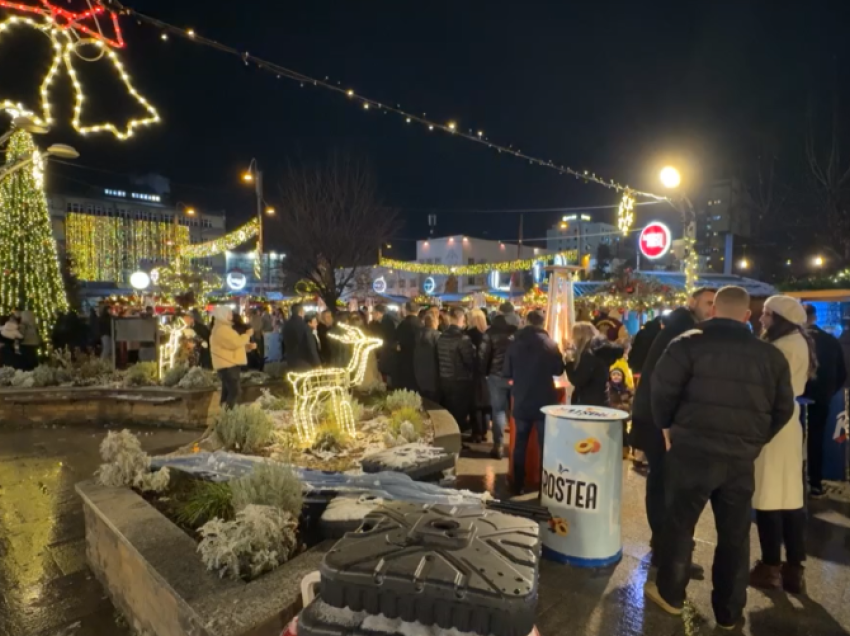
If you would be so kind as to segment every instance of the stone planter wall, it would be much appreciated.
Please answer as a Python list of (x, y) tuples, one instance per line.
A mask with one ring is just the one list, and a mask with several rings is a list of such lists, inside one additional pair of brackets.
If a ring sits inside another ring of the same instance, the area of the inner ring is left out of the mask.
[(326, 542), (302, 554), (268, 574), (250, 583), (222, 579), (205, 569), (196, 551), (197, 545), (192, 539), (138, 495), (127, 489), (104, 488), (88, 480), (75, 486), (83, 501), (86, 527), (86, 548), (89, 565), (135, 630), (160, 636), (279, 636), (286, 625), (302, 609), (300, 583), (305, 574), (316, 570), (332, 542)]
[[(144, 387), (129, 389), (86, 388), (57, 388), (0, 389), (0, 423), (28, 426), (49, 424), (68, 425), (92, 424), (162, 426), (174, 428), (192, 428), (205, 429), (212, 422), (219, 411), (220, 391), (216, 389), (187, 390), (158, 387)], [(277, 393), (283, 389), (283, 384), (243, 386), (241, 402), (252, 402), (260, 396), (263, 388), (269, 388)]]

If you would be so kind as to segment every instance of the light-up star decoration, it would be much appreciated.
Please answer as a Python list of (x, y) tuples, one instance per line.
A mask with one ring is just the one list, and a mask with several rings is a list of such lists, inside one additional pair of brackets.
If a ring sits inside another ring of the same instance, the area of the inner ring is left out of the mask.
[[(73, 12), (56, 6), (45, 0), (39, 5), (34, 5), (0, 0), (0, 7), (40, 17), (41, 20), (26, 16), (11, 16), (0, 23), (0, 38), (13, 28), (30, 28), (40, 31), (50, 39), (53, 49), (53, 58), (40, 86), (40, 104), (32, 107), (0, 97), (0, 109), (14, 116), (25, 115), (29, 116), (40, 125), (49, 126), (54, 123), (50, 98), (51, 85), (63, 68), (67, 71), (73, 85), (75, 100), (72, 121), (73, 128), (82, 134), (101, 132), (110, 132), (119, 139), (125, 140), (133, 135), (136, 128), (160, 122), (159, 112), (133, 86), (115, 50), (125, 46), (116, 13), (96, 4), (84, 12)], [(129, 120), (122, 124), (107, 121), (95, 124), (83, 124), (84, 106), (87, 100), (84, 94), (82, 85), (74, 66), (74, 61), (94, 63), (102, 59), (107, 60), (121, 79), (129, 94), (146, 111), (146, 116)], [(107, 13), (112, 22), (112, 35), (105, 34), (97, 19)], [(94, 47), (97, 54), (93, 59), (83, 58), (77, 51), (82, 44)]]

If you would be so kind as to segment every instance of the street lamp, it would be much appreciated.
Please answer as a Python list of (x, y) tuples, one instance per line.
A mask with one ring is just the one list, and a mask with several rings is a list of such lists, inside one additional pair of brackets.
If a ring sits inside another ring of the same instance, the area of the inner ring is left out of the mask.
[(133, 288), (139, 291), (147, 289), (151, 282), (150, 276), (146, 272), (142, 271), (136, 271), (131, 275), (130, 279), (130, 283)]
[(257, 273), (261, 272), (261, 267), (264, 241), (263, 220), (264, 210), (266, 215), (271, 216), (275, 214), (275, 209), (267, 204), (264, 198), (263, 189), (263, 174), (259, 167), (255, 158), (252, 158), (247, 171), (242, 174), (242, 180), (246, 183), (253, 183), (255, 187), (256, 201), (256, 211), (258, 222), (258, 237), (257, 252), (260, 257), (256, 267)]
[(39, 124), (29, 116), (17, 116), (12, 121), (12, 128), (1, 136), (0, 137), (0, 145), (3, 145), (14, 133), (18, 128), (32, 134), (46, 134), (51, 129), (47, 126)]
[(815, 266), (819, 268), (823, 267), (825, 262), (823, 257), (819, 255), (815, 257), (813, 261)]
[(748, 269), (750, 265), (749, 260), (745, 257), (744, 256), (739, 263), (739, 267), (744, 270)]
[(667, 188), (672, 189), (678, 188), (681, 183), (681, 176), (678, 170), (674, 167), (670, 166), (666, 166), (661, 171), (659, 176), (662, 184)]
[(35, 162), (51, 157), (57, 157), (70, 160), (80, 157), (78, 151), (69, 145), (61, 144), (53, 144), (43, 152), (36, 151), (32, 155), (19, 159), (16, 163), (0, 168), (0, 180)]

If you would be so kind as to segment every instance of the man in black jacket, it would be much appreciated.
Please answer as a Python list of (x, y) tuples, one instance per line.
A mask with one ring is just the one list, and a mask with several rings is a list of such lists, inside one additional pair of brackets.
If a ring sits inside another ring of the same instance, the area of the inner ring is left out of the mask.
[(795, 399), (788, 364), (780, 350), (752, 334), (748, 326), (750, 296), (740, 287), (724, 287), (715, 296), (711, 319), (676, 338), (661, 357), (654, 371), (651, 400), (655, 424), (663, 433), (668, 450), (666, 461), (668, 507), (664, 525), (657, 583), (649, 581), (645, 587), (647, 597), (671, 614), (681, 614), (690, 572), (694, 529), (706, 504), (711, 501), (718, 535), (713, 567), (712, 605), (719, 627), (733, 629), (742, 617), (748, 583), (751, 503), (755, 488), (754, 463), (762, 449), (793, 416)]
[(813, 497), (822, 497), (824, 493), (822, 481), (823, 473), (824, 438), (832, 400), (836, 393), (844, 386), (847, 375), (841, 343), (835, 337), (816, 326), (817, 317), (816, 308), (808, 303), (805, 307), (807, 315), (807, 332), (814, 342), (817, 360), (816, 376), (807, 383), (804, 396), (814, 402), (808, 407), (808, 422), (807, 455), (810, 492)]
[(637, 375), (641, 374), (649, 353), (656, 337), (662, 332), (662, 320), (661, 316), (657, 316), (643, 325), (639, 332), (635, 336), (628, 357), (629, 366), (633, 373)]
[(544, 436), (542, 407), (559, 403), (558, 393), (553, 380), (564, 372), (563, 357), (557, 345), (544, 329), (545, 316), (537, 310), (528, 313), (526, 327), (516, 332), (513, 343), (508, 348), (503, 373), (504, 378), (512, 381), (514, 424), (516, 428), (513, 456), (513, 489), (516, 494), (521, 494), (524, 486), (526, 450), (531, 434), (536, 426), (541, 459), (543, 455)]
[(395, 388), (394, 369), (395, 360), (396, 330), (398, 323), (397, 315), (389, 311), (386, 305), (378, 304), (372, 309), (373, 321), (376, 325), (376, 330), (383, 341), (382, 346), (377, 350), (378, 366), (380, 373), (385, 376), (387, 384), (390, 388)]
[(314, 336), (304, 319), (304, 308), (299, 302), (291, 307), (291, 316), (286, 322), (283, 329), (283, 337), (285, 345), (286, 359), (288, 370), (300, 372), (321, 366), (317, 344)]
[(492, 326), (488, 329), (482, 342), (480, 353), (482, 360), (482, 373), (486, 376), (491, 403), (493, 427), (493, 447), (490, 455), (495, 459), (502, 459), (504, 454), (504, 445), (503, 441), (504, 433), (507, 423), (507, 415), (510, 403), (510, 383), (503, 375), (504, 364), (508, 349), (513, 340), (517, 327), (509, 324), (505, 315), (499, 314), (493, 320)]
[[(649, 466), (646, 484), (646, 503), (647, 515), (652, 535), (650, 545), (655, 549), (665, 512), (665, 485), (664, 462), (666, 450), (661, 432), (654, 424), (651, 400), (651, 389), (655, 366), (671, 341), (709, 317), (712, 307), (716, 290), (701, 287), (692, 294), (687, 307), (681, 307), (668, 314), (663, 320), (663, 329), (655, 338), (643, 365), (641, 377), (637, 387), (633, 404), (632, 427), (630, 434), (630, 442), (645, 453)], [(701, 569), (697, 565), (695, 574), (701, 577)], [(653, 555), (654, 563), (657, 558)]]
[(414, 353), (419, 333), (422, 329), (422, 323), (418, 315), (420, 306), (409, 300), (403, 307), (404, 317), (396, 329), (395, 336), (395, 365), (394, 388), (419, 391), (414, 370)]
[(465, 325), (465, 311), (456, 307), (449, 310), (450, 324), (437, 340), (437, 351), (440, 381), (440, 389), (444, 407), (452, 414), (462, 431), (467, 431), (467, 417), (471, 409), (473, 394), (473, 383), (476, 360), (475, 349), (469, 337), (462, 332)]

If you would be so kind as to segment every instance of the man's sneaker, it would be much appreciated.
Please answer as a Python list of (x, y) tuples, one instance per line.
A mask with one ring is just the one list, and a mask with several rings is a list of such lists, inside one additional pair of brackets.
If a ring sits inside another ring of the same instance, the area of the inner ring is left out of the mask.
[(657, 605), (663, 610), (669, 614), (676, 616), (682, 615), (683, 607), (676, 607), (670, 604), (662, 597), (657, 585), (654, 581), (647, 581), (644, 587), (644, 593), (646, 597)]
[(504, 457), (503, 444), (494, 444), (491, 450), (490, 455), (493, 459), (502, 460)]
[[(692, 562), (690, 566), (689, 577), (692, 580), (696, 580), (701, 581), (705, 579), (705, 569), (699, 564)], [(660, 564), (659, 562), (659, 558), (656, 551), (653, 551), (650, 563), (651, 568), (658, 568)]]
[(820, 499), (825, 497), (826, 493), (823, 487), (817, 486), (819, 487), (811, 487), (810, 489), (809, 496), (814, 499)]

